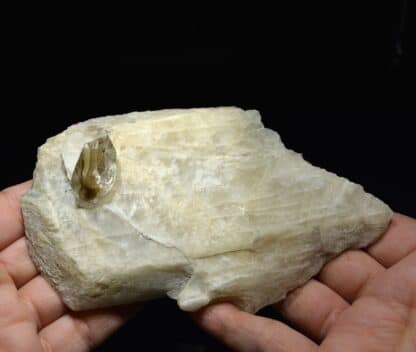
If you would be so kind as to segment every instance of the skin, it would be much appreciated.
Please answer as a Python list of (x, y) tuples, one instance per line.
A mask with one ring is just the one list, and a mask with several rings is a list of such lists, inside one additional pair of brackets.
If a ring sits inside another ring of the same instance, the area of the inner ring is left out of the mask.
[[(378, 242), (367, 249), (346, 251), (327, 264), (316, 278), (290, 293), (284, 301), (273, 306), (280, 310), (296, 329), (277, 321), (243, 312), (229, 303), (220, 303), (205, 308), (193, 315), (196, 322), (208, 332), (236, 351), (295, 351), (300, 352), (321, 351), (416, 351), (416, 220), (396, 213), (388, 229)], [(68, 311), (58, 295), (39, 274), (29, 257), (18, 198), (31, 186), (29, 181), (0, 192), (0, 351), (46, 351), (75, 352), (88, 351), (107, 337), (136, 312), (139, 306), (124, 306), (78, 313)]]

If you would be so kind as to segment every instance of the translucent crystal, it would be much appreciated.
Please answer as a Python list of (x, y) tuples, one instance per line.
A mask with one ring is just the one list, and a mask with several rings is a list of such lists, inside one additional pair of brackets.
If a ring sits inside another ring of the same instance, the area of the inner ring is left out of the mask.
[(82, 207), (91, 207), (109, 200), (117, 178), (117, 174), (116, 151), (108, 136), (103, 136), (85, 144), (82, 150), (71, 178), (71, 185), (76, 197), (78, 205)]

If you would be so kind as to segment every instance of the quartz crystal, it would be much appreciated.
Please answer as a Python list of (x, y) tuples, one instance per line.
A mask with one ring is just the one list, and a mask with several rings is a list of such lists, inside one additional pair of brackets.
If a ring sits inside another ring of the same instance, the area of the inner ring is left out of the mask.
[(361, 186), (308, 163), (301, 155), (285, 148), (278, 134), (264, 127), (259, 112), (231, 107), (194, 109), (173, 109), (132, 113), (93, 119), (74, 125), (48, 140), (39, 150), (33, 185), (21, 201), (31, 257), (42, 273), (61, 295), (67, 306), (75, 311), (148, 300), (167, 295), (177, 300), (181, 310), (194, 311), (212, 302), (229, 301), (249, 312), (254, 312), (267, 305), (283, 299), (289, 291), (303, 284), (318, 272), (325, 262), (347, 248), (362, 248), (376, 240), (386, 228), (392, 215), (390, 208), (377, 198), (365, 192)]

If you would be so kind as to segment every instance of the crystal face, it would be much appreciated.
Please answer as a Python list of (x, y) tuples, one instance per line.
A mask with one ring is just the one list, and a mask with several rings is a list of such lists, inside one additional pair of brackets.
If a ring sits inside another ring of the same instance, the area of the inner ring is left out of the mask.
[(345, 249), (364, 247), (376, 240), (386, 229), (392, 214), (388, 206), (356, 184), (310, 164), (299, 154), (285, 148), (278, 134), (264, 127), (259, 112), (231, 107), (222, 108), (179, 109), (139, 112), (93, 119), (74, 125), (50, 139), (39, 148), (33, 186), (23, 197), (22, 206), (30, 253), (37, 267), (61, 295), (65, 303), (74, 311), (147, 300), (167, 295), (177, 300), (181, 310), (194, 311), (214, 301), (230, 301), (246, 311), (252, 312), (284, 298), (288, 291), (301, 285), (317, 273), (324, 263)]
[(117, 179), (117, 174), (116, 151), (108, 136), (104, 136), (96, 139), (90, 142), (86, 143), (82, 149), (80, 156), (76, 164), (71, 180), (71, 185), (77, 199), (77, 204), (81, 207), (91, 207), (109, 199)]

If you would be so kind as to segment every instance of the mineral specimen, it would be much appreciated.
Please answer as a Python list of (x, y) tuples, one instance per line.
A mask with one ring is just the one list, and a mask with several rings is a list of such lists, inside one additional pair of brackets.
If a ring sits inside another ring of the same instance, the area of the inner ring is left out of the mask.
[(164, 110), (151, 112), (139, 112), (93, 119), (75, 125), (47, 141), (39, 150), (32, 189), (23, 197), (22, 206), (31, 256), (43, 274), (60, 293), (65, 303), (74, 311), (147, 300), (166, 295), (175, 298), (183, 310), (194, 311), (214, 301), (229, 301), (247, 311), (254, 312), (271, 303), (283, 299), (288, 291), (304, 283), (318, 272), (325, 262), (347, 248), (360, 248), (368, 245), (379, 237), (388, 225), (392, 213), (387, 205), (364, 191), (362, 187), (308, 163), (298, 154), (285, 148), (276, 132), (264, 128), (258, 111), (227, 107), (221, 108)]

